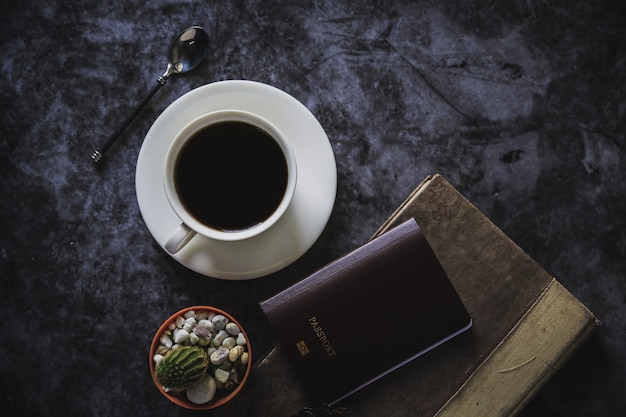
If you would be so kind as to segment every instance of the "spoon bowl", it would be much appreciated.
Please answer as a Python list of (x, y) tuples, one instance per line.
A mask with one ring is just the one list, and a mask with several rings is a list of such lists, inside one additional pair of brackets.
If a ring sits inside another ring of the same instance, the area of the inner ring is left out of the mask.
[(99, 162), (105, 153), (154, 95), (166, 82), (170, 75), (186, 73), (199, 65), (205, 57), (209, 46), (209, 39), (207, 34), (201, 26), (191, 26), (179, 34), (171, 43), (168, 54), (168, 63), (164, 74), (158, 77), (156, 82), (145, 98), (137, 105), (132, 113), (124, 122), (108, 139), (101, 147), (93, 151), (91, 157), (94, 162)]
[(168, 55), (168, 65), (166, 70), (162, 77), (165, 78), (172, 74), (179, 74), (188, 72), (198, 66), (204, 58), (208, 49), (208, 36), (204, 30), (198, 26), (192, 26), (184, 31), (177, 37), (173, 41), (170, 47)]

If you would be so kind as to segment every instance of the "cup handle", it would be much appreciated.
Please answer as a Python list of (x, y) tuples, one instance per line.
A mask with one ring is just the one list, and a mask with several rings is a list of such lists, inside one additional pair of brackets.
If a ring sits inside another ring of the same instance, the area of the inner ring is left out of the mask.
[(191, 239), (196, 233), (196, 232), (183, 223), (181, 223), (170, 237), (165, 244), (165, 249), (172, 254), (174, 254), (181, 250)]

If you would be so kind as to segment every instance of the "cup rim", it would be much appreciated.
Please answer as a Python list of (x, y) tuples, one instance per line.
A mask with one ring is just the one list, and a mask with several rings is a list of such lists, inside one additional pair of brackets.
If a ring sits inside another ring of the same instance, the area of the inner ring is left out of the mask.
[[(194, 119), (179, 131), (168, 147), (164, 161), (163, 182), (167, 199), (173, 210), (183, 223), (197, 233), (209, 238), (224, 241), (233, 241), (244, 240), (258, 235), (272, 227), (283, 215), (291, 203), (297, 182), (297, 167), (295, 155), (284, 134), (271, 122), (258, 114), (236, 109), (226, 109), (206, 113)], [(288, 175), (286, 188), (282, 199), (277, 207), (271, 215), (259, 224), (244, 229), (229, 231), (221, 230), (207, 226), (199, 221), (186, 210), (177, 195), (173, 172), (178, 152), (182, 149), (191, 136), (209, 124), (217, 123), (225, 121), (240, 121), (252, 124), (262, 129), (272, 137), (281, 148), (287, 164)]]
[[(243, 388), (251, 372), (252, 362), (252, 352), (250, 340), (243, 326), (229, 313), (216, 307), (205, 305), (195, 305), (180, 310), (170, 316), (164, 321), (155, 334), (150, 347), (149, 356), (149, 368), (152, 379), (159, 392), (169, 400), (178, 405), (185, 408), (195, 410), (208, 410), (213, 409), (225, 404), (233, 399)], [(175, 321), (177, 317), (182, 316), (192, 310), (196, 311), (201, 310), (205, 310), (224, 315), (232, 322), (236, 324), (245, 337), (247, 342), (248, 362), (245, 373), (239, 385), (225, 396), (215, 399), (205, 404), (193, 404), (184, 397), (173, 395), (165, 391), (159, 382), (156, 376), (155, 366), (153, 357), (160, 342), (160, 338), (164, 331), (168, 329), (169, 324)]]

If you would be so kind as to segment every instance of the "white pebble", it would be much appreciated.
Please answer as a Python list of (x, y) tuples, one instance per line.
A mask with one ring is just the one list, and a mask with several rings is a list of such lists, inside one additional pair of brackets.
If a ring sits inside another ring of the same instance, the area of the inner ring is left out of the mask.
[(196, 316), (196, 314), (194, 310), (190, 310), (184, 314), (184, 318), (187, 319), (192, 318)]
[(233, 337), (228, 337), (224, 339), (221, 345), (223, 347), (229, 349), (231, 349), (236, 346), (236, 339)]
[(223, 330), (221, 330), (217, 333), (218, 334), (214, 336), (212, 344), (217, 347), (218, 347), (222, 344), (223, 340), (229, 335)]
[(176, 327), (181, 328), (182, 328), (185, 322), (185, 319), (182, 317), (180, 316), (176, 318)]
[(215, 329), (213, 324), (211, 320), (205, 319), (198, 321), (197, 325), (207, 330), (212, 333)]
[(184, 324), (182, 328), (188, 332), (192, 332), (190, 331), (196, 326), (196, 322), (195, 318), (191, 317), (191, 318), (186, 319)]
[(237, 336), (236, 342), (237, 340), (237, 345), (241, 345), (243, 346), (247, 344), (247, 341), (245, 336), (242, 331), (241, 334), (240, 332)]
[(229, 372), (221, 369), (216, 369), (214, 375), (215, 373), (215, 378), (218, 382), (222, 383), (226, 383), (228, 381), (230, 374)]
[(221, 315), (215, 315), (212, 320), (215, 330), (221, 330), (225, 328), (228, 322), (228, 320), (225, 316)]
[(210, 355), (210, 360), (213, 365), (220, 365), (224, 363), (228, 358), (229, 354), (229, 350), (224, 348), (219, 348)]
[(166, 335), (162, 335), (160, 339), (160, 343), (166, 347), (169, 348), (171, 348), (173, 343), (171, 339), (167, 336)]
[(195, 404), (203, 404), (207, 403), (213, 399), (215, 395), (217, 387), (215, 380), (208, 374), (203, 376), (200, 380), (186, 391), (186, 395), (188, 400)]
[(230, 335), (235, 336), (239, 334), (240, 332), (240, 330), (237, 324), (231, 322), (226, 325), (225, 329)]
[(159, 364), (162, 359), (163, 361), (164, 356), (160, 354), (156, 354), (153, 356), (153, 360), (155, 364), (155, 366)]
[(189, 332), (183, 329), (178, 329), (176, 330), (175, 330), (173, 335), (174, 337), (174, 342), (178, 344), (183, 343), (188, 340), (190, 335)]
[(200, 340), (200, 338), (194, 333), (190, 333), (189, 336), (189, 340), (192, 345), (197, 345)]
[(240, 355), (240, 360), (242, 365), (247, 365), (249, 359), (249, 355), (248, 352), (243, 352), (241, 356)]
[(202, 310), (198, 312), (197, 311), (195, 316), (197, 321), (204, 320), (202, 319), (207, 319), (209, 315), (209, 312), (205, 310)]

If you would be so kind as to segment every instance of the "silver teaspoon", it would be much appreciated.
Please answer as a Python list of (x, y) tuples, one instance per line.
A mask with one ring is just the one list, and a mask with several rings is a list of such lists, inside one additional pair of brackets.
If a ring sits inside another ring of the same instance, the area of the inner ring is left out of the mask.
[(141, 110), (160, 88), (165, 85), (169, 76), (173, 74), (180, 74), (185, 73), (195, 68), (204, 58), (208, 49), (209, 40), (206, 32), (200, 26), (193, 26), (181, 32), (173, 41), (168, 52), (168, 63), (166, 71), (159, 77), (154, 85), (142, 102), (137, 105), (132, 113), (112, 135), (107, 140), (100, 148), (93, 151), (91, 157), (94, 162), (99, 162), (105, 153), (138, 114)]

